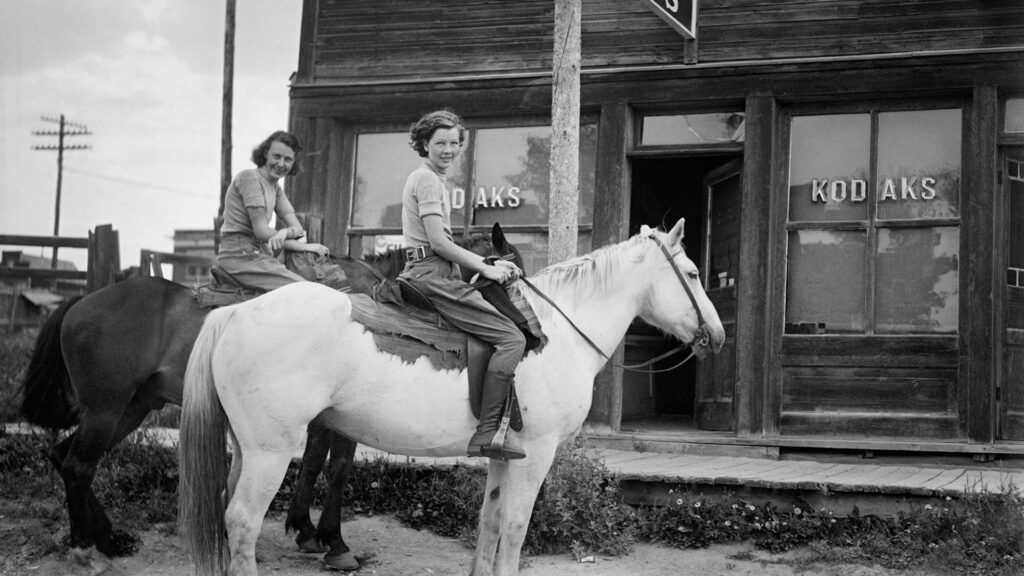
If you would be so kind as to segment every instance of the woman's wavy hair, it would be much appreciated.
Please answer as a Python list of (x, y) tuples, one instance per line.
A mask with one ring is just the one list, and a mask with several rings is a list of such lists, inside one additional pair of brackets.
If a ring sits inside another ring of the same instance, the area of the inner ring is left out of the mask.
[(295, 154), (295, 160), (289, 173), (290, 177), (301, 173), (300, 160), (300, 154), (302, 150), (301, 144), (296, 136), (288, 132), (279, 130), (270, 135), (253, 150), (251, 159), (257, 167), (263, 167), (267, 162), (267, 154), (273, 142), (280, 142), (292, 149)]
[(443, 129), (458, 128), (460, 145), (465, 144), (466, 130), (460, 117), (449, 109), (443, 109), (426, 114), (411, 126), (409, 145), (422, 157), (428, 157), (427, 145), (436, 130)]

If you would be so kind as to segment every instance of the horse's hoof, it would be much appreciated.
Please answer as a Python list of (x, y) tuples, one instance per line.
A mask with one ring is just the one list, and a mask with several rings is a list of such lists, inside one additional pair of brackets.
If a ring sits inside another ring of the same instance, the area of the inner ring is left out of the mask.
[(124, 572), (117, 568), (107, 556), (93, 547), (87, 549), (77, 548), (72, 548), (69, 552), (69, 560), (78, 565), (87, 568), (89, 576), (126, 576)]
[(329, 554), (324, 557), (325, 567), (330, 570), (347, 571), (352, 571), (357, 570), (361, 567), (359, 562), (350, 551), (337, 554)]
[(315, 537), (300, 541), (296, 540), (300, 552), (305, 553), (324, 553), (328, 551), (329, 547), (322, 545), (316, 537)]

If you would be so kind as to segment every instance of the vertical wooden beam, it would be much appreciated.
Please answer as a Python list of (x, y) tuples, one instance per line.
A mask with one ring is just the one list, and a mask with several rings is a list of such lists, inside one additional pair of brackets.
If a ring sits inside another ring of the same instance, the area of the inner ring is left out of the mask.
[(974, 87), (970, 116), (968, 144), (965, 151), (965, 184), (961, 196), (962, 211), (960, 256), (961, 266), (960, 328), (961, 378), (966, 380), (968, 440), (972, 443), (992, 443), (995, 436), (996, 335), (1000, 323), (995, 316), (995, 291), (1002, 286), (996, 282), (995, 253), (998, 238), (995, 232), (997, 172), (998, 92), (995, 86), (986, 85)]
[[(604, 104), (600, 113), (595, 182), (593, 243), (594, 249), (622, 241), (628, 235), (629, 213), (629, 167), (626, 157), (631, 141), (633, 127), (631, 110), (626, 103)], [(591, 428), (617, 430), (621, 421), (621, 405), (622, 371), (607, 364), (596, 377), (588, 423)], [(624, 349), (621, 345), (612, 356), (614, 363), (623, 364)]]
[(555, 9), (552, 93), (552, 136), (550, 154), (549, 232), (549, 265), (560, 262), (576, 256), (578, 231), (580, 87), (581, 29), (582, 0), (555, 0)]
[(300, 83), (310, 83), (314, 80), (316, 36), (316, 27), (318, 15), (318, 0), (303, 0), (301, 19), (298, 61), (296, 73), (294, 81)]
[(221, 169), (221, 184), (218, 217), (223, 214), (226, 191), (233, 178), (231, 162), (232, 146), (232, 127), (233, 83), (236, 0), (226, 0), (225, 36), (223, 72), (222, 107)]
[(119, 245), (118, 231), (113, 230), (112, 225), (98, 225), (89, 235), (89, 239), (87, 275), (87, 292), (93, 292), (114, 282), (120, 270)]
[(772, 186), (772, 155), (776, 118), (776, 108), (774, 98), (764, 95), (750, 95), (746, 100), (744, 159), (741, 198), (741, 243), (739, 257), (739, 276), (737, 281), (736, 388), (734, 397), (737, 435), (742, 437), (759, 436), (764, 432), (765, 393), (768, 388), (769, 363), (766, 344), (772, 336), (766, 316), (768, 312), (768, 289), (770, 277), (768, 272)]

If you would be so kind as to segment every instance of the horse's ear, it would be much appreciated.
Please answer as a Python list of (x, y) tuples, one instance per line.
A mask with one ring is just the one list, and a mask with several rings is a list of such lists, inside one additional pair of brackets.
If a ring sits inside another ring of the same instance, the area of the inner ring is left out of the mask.
[(681, 243), (685, 235), (684, 230), (685, 219), (681, 217), (676, 224), (668, 234), (667, 243), (670, 246)]
[(491, 236), (491, 242), (495, 251), (500, 254), (506, 254), (510, 252), (507, 241), (505, 237), (502, 229), (499, 223), (495, 222), (492, 227)]
[(641, 225), (641, 228), (639, 234), (642, 237), (647, 237), (651, 235), (652, 231), (652, 230), (649, 226), (645, 225)]

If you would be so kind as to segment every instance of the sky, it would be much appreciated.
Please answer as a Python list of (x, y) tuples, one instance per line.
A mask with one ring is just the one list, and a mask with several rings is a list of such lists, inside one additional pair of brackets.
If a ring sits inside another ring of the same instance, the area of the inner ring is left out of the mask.
[[(33, 150), (32, 145), (57, 145), (56, 136), (35, 136), (32, 132), (57, 130), (58, 125), (41, 119), (60, 117), (87, 126), (92, 135), (65, 138), (65, 144), (88, 144), (92, 149), (65, 152), (60, 211), (60, 236), (85, 237), (96, 225), (111, 224), (119, 233), (121, 266), (138, 265), (140, 249), (173, 252), (173, 234), (176, 229), (210, 229), (219, 206), (225, 9), (225, 0), (36, 0), (4, 2), (0, 28), (0, 181), (0, 234), (53, 235), (57, 180), (57, 152)], [(302, 0), (237, 0), (234, 67), (232, 174), (253, 166), (249, 158), (252, 148), (275, 129), (287, 129), (289, 79), (297, 67)], [(86, 250), (64, 248), (58, 256), (86, 269)], [(50, 256), (50, 248), (4, 246), (36, 255)]]

